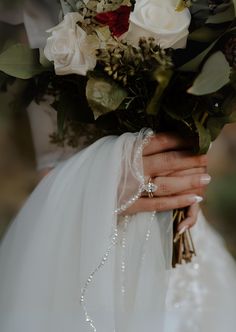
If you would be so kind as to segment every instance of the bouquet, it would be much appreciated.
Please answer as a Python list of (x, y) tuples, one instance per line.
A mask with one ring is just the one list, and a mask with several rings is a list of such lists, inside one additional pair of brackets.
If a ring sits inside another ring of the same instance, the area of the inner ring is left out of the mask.
[[(225, 124), (236, 120), (234, 109), (236, 81), (236, 39), (235, 0), (200, 0), (190, 1), (178, 0), (61, 0), (60, 24), (48, 31), (49, 36), (44, 50), (37, 50), (21, 44), (6, 45), (0, 55), (0, 87), (2, 91), (13, 82), (18, 85), (21, 96), (17, 95), (15, 100), (11, 103), (12, 107), (24, 107), (33, 99), (39, 102), (46, 93), (54, 96), (53, 107), (57, 113), (58, 125), (58, 132), (51, 137), (54, 142), (76, 146), (79, 131), (87, 124), (93, 123), (101, 136), (109, 134), (121, 134), (127, 131), (135, 132), (144, 127), (152, 128), (155, 132), (166, 131), (176, 131), (185, 136), (195, 138), (194, 153), (206, 153), (210, 144), (218, 135)], [(193, 242), (189, 230), (181, 235), (176, 232), (178, 224), (185, 218), (185, 210), (176, 210), (174, 214), (174, 239), (173, 266), (184, 261), (189, 262), (195, 253)], [(1, 92), (0, 99), (5, 95)]]

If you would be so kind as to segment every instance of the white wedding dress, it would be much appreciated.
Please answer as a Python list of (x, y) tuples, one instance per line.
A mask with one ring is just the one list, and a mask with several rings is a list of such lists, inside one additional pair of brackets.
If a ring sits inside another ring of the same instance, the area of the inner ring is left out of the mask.
[[(55, 115), (46, 102), (40, 105), (32, 104), (29, 109), (39, 168), (55, 167), (52, 171), (42, 180), (10, 226), (0, 245), (0, 332), (142, 332), (146, 331), (165, 332), (234, 332), (236, 328), (236, 269), (235, 262), (228, 253), (220, 236), (209, 226), (201, 214), (192, 232), (197, 252), (197, 256), (192, 263), (171, 269), (172, 244), (172, 213), (140, 213), (128, 218), (118, 216), (118, 212), (134, 202), (140, 194), (144, 182), (141, 157), (143, 144), (148, 144), (148, 132), (143, 131), (137, 134), (126, 133), (120, 137), (109, 136), (78, 152), (68, 148), (57, 148), (49, 143), (47, 137), (55, 128)], [(31, 17), (26, 11), (23, 16), (29, 31), (37, 31), (34, 24), (41, 21)], [(45, 36), (39, 35), (30, 38), (31, 45), (38, 46), (43, 44)]]

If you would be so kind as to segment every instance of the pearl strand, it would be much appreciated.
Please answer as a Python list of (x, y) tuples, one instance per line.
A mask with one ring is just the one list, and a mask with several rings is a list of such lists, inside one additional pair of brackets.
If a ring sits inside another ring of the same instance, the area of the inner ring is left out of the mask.
[(146, 256), (146, 247), (149, 240), (150, 239), (151, 231), (152, 226), (155, 219), (156, 213), (158, 212), (154, 211), (153, 211), (150, 218), (148, 225), (146, 234), (145, 239), (145, 241), (143, 247), (142, 262), (143, 262)]
[(81, 291), (80, 303), (82, 306), (84, 313), (86, 322), (88, 323), (94, 332), (98, 331), (97, 330), (92, 319), (89, 315), (88, 311), (87, 310), (86, 303), (85, 299), (88, 288), (92, 281), (96, 273), (98, 273), (100, 269), (104, 266), (108, 259), (110, 253), (114, 245), (115, 246), (116, 245), (118, 236), (118, 232), (117, 228), (115, 228), (111, 241), (111, 242), (107, 250), (103, 256), (101, 261), (99, 264), (89, 276), (85, 283), (85, 284)]
[(121, 245), (122, 249), (121, 254), (121, 291), (123, 297), (125, 294), (125, 279), (126, 259), (125, 255), (126, 253), (126, 236), (129, 220), (130, 222), (130, 216), (126, 215), (124, 218), (123, 232), (122, 237)]

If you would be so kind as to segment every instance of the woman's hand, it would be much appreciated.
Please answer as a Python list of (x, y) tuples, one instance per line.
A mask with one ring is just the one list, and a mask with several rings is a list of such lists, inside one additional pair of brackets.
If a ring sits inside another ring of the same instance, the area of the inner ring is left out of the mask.
[(158, 186), (153, 198), (146, 197), (142, 197), (125, 212), (131, 214), (147, 211), (158, 211), (158, 212), (181, 208), (189, 207), (186, 220), (180, 224), (180, 230), (184, 227), (190, 227), (196, 222), (198, 209), (198, 204), (202, 199), (206, 186), (210, 181), (210, 176), (206, 173), (207, 159), (207, 155), (196, 155), (189, 151), (194, 141), (184, 139), (173, 133), (161, 133), (154, 136), (148, 146), (145, 147), (143, 153), (143, 162), (144, 174), (147, 178), (152, 178), (151, 182)]

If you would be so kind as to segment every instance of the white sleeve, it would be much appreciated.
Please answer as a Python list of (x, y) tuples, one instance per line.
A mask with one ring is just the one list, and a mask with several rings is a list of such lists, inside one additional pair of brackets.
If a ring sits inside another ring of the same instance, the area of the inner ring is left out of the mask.
[(50, 28), (58, 24), (59, 13), (60, 11), (60, 7), (57, 0), (25, 0), (23, 6), (22, 4), (16, 5), (13, 8), (9, 6), (9, 7), (0, 3), (0, 21), (13, 25), (16, 25), (24, 23), (29, 43), (32, 48), (44, 48), (48, 35), (46, 31)]
[(24, 6), (23, 17), (25, 26), (30, 46), (33, 48), (44, 48), (48, 34), (46, 31), (50, 28), (58, 24), (59, 10), (59, 6), (56, 0), (43, 0), (39, 1), (35, 0), (27, 0)]
[(73, 149), (68, 146), (59, 146), (51, 142), (50, 135), (57, 131), (57, 125), (56, 112), (50, 105), (49, 97), (44, 101), (38, 104), (34, 101), (30, 104), (27, 110), (29, 117), (35, 151), (37, 164), (37, 169), (41, 170), (45, 168), (50, 168), (54, 167), (61, 161), (66, 159), (75, 153), (75, 149)]

